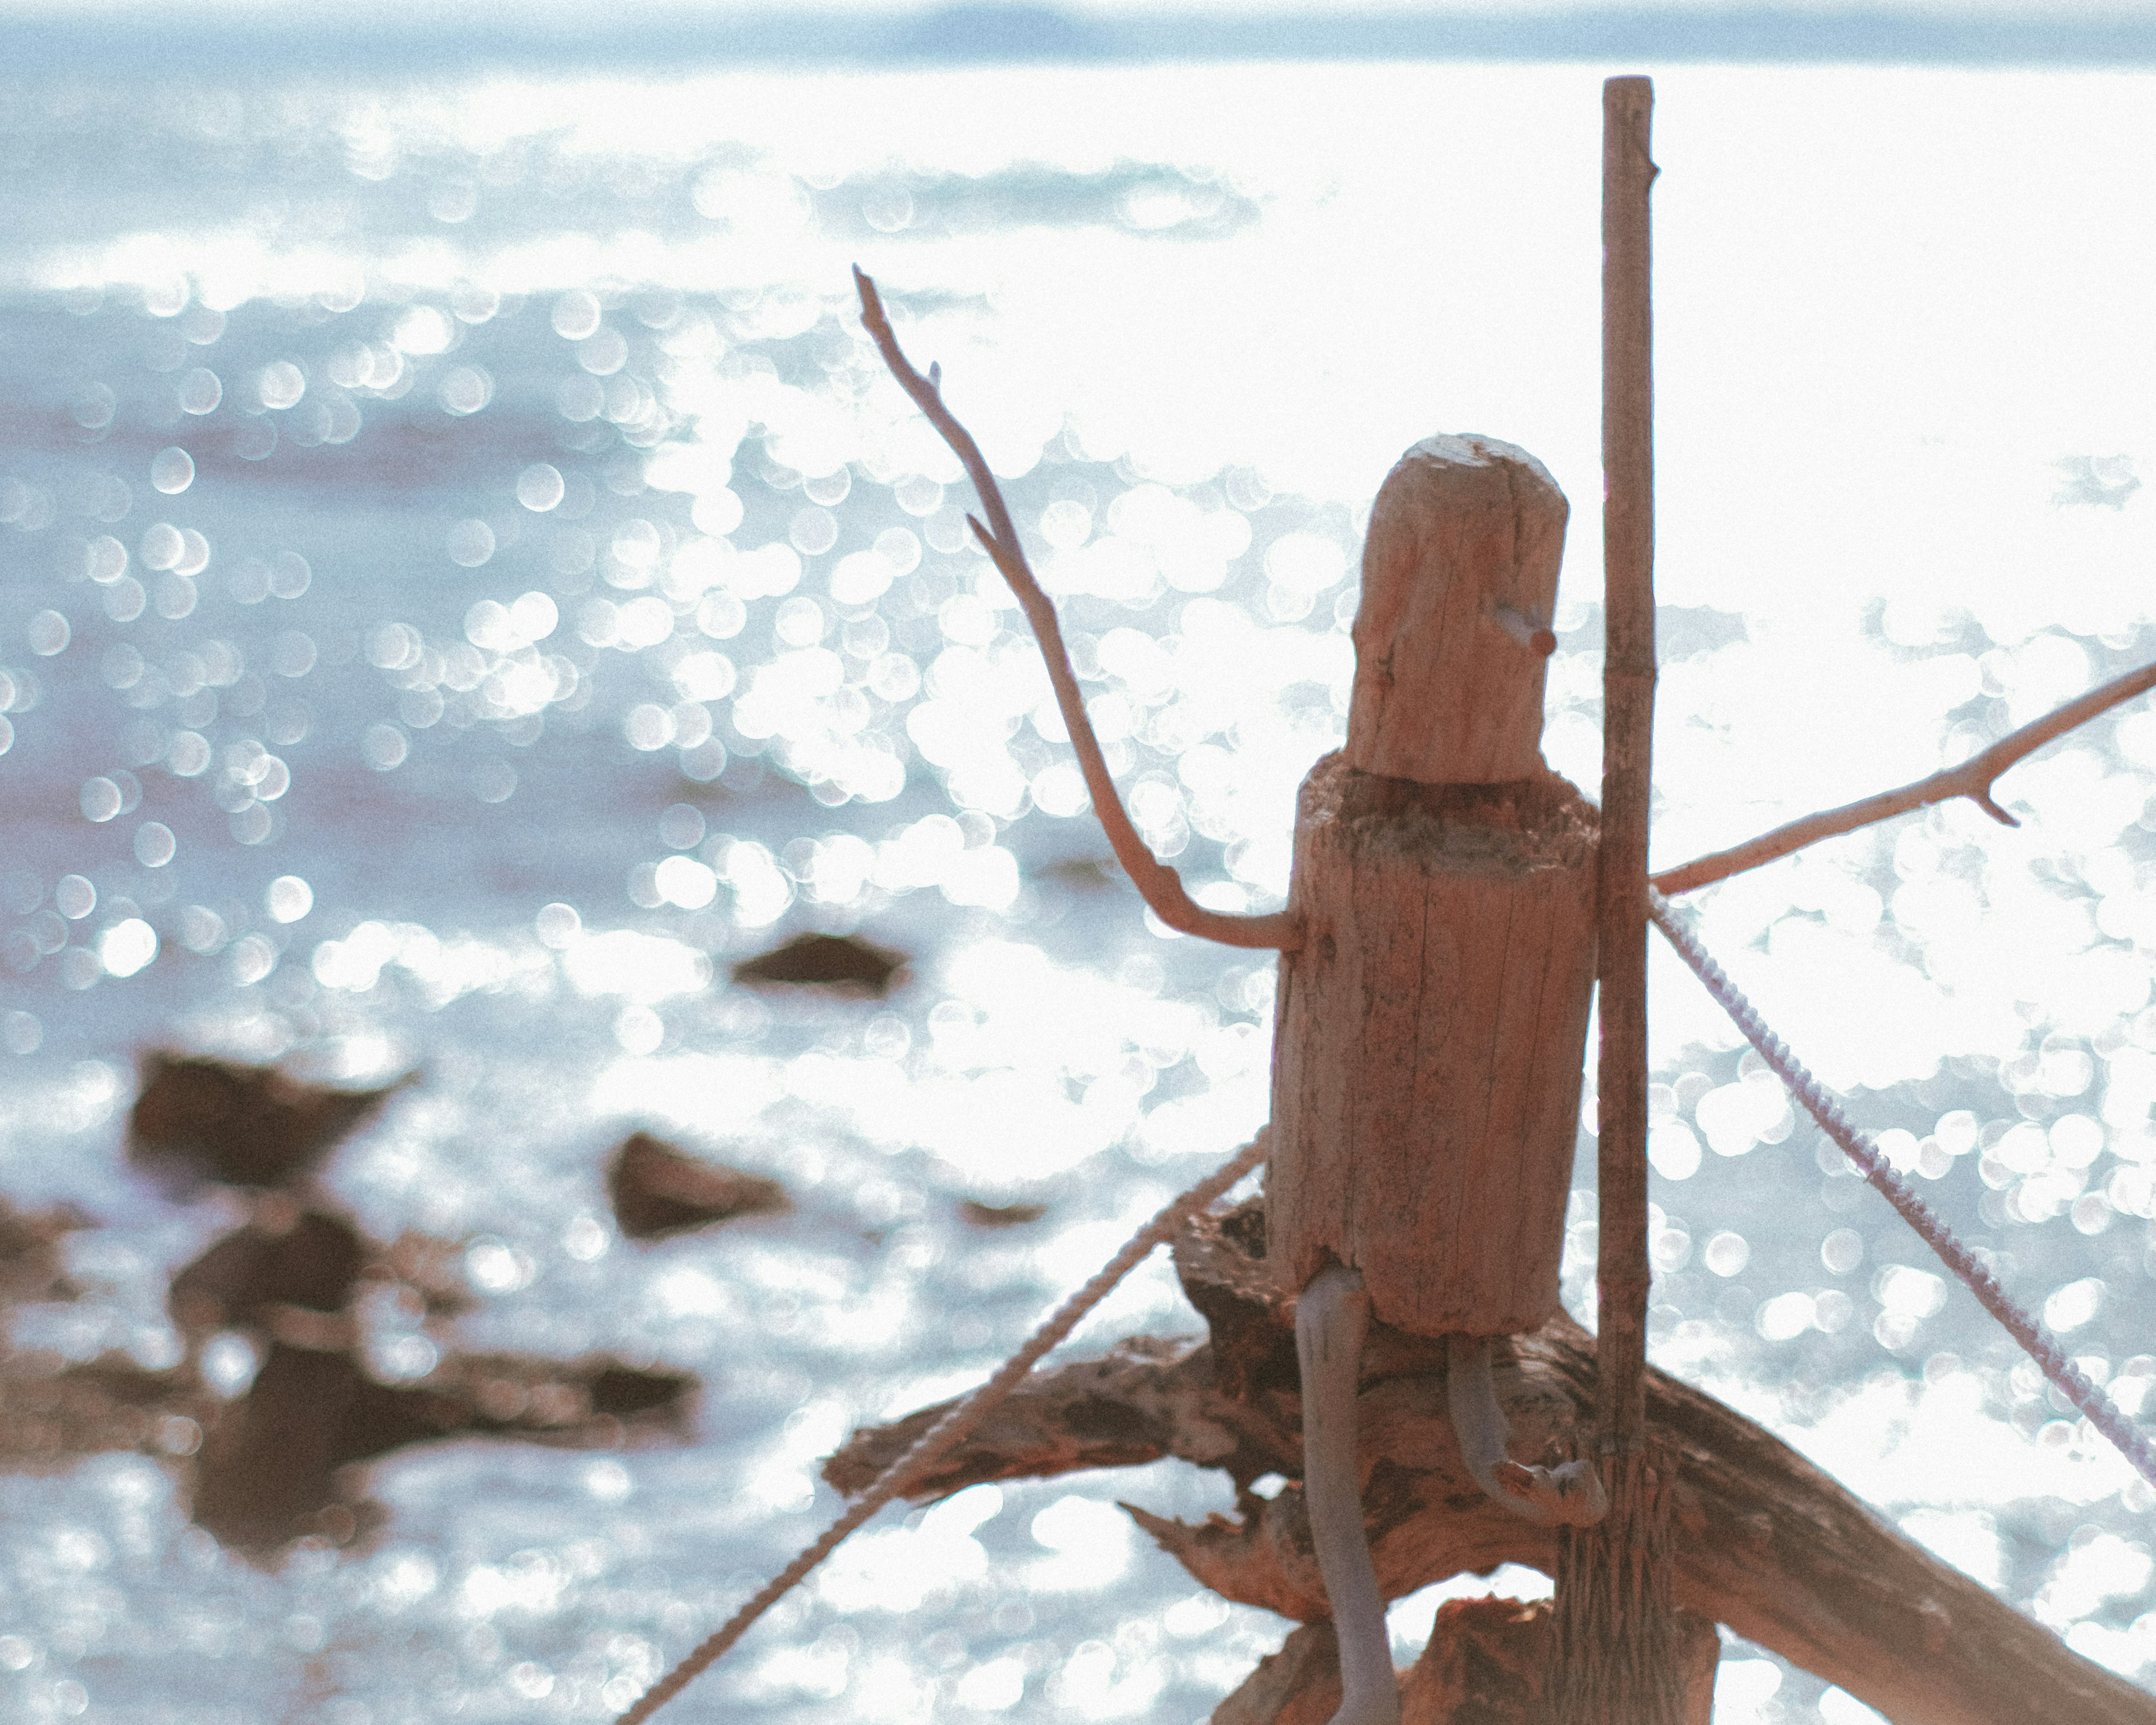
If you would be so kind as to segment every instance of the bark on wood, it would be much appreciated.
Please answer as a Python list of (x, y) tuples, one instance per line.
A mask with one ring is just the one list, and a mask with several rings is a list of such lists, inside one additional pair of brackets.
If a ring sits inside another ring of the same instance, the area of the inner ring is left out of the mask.
[[(1773, 1435), (1705, 1394), (1650, 1369), (1645, 1380), (1650, 1444), (1674, 1455), (1675, 1604), (1729, 1628), (1844, 1688), (1901, 1725), (2156, 1725), (2156, 1698), (2087, 1660), (1897, 1532)], [(1177, 1456), (1227, 1471), (1240, 1487), (1267, 1471), (1293, 1477), (1301, 1449), (1291, 1302), (1266, 1270), (1259, 1204), (1194, 1226), (1176, 1247), (1183, 1283), (1211, 1327), (1211, 1341), (1129, 1343), (1110, 1358), (1045, 1372), (917, 1487), (917, 1497), (935, 1498), (982, 1480), (1044, 1476)], [(1551, 1573), (1557, 1559), (1553, 1534), (1487, 1500), (1465, 1470), (1445, 1413), (1444, 1343), (1375, 1326), (1363, 1355), (1360, 1419), (1366, 1521), (1381, 1590), (1391, 1599), (1458, 1574), (1516, 1561)], [(1307, 1623), (1327, 1617), (1298, 1488), (1291, 1484), (1269, 1502), (1240, 1491), (1236, 1512), (1195, 1525), (1132, 1512), (1202, 1582), (1227, 1596)], [(1591, 1430), (1596, 1388), (1594, 1338), (1562, 1316), (1497, 1348), (1496, 1385), (1521, 1457), (1558, 1454)], [(856, 1490), (939, 1416), (936, 1408), (858, 1435), (825, 1467), (840, 1490)]]
[[(1548, 1600), (1527, 1602), (1495, 1597), (1447, 1600), (1439, 1609), (1429, 1641), (1416, 1661), (1399, 1674), (1402, 1725), (1532, 1725), (1545, 1698), (1551, 1656), (1553, 1610)], [(1322, 1621), (1301, 1625), (1211, 1715), (1211, 1725), (1325, 1725), (1342, 1692), (1332, 1625)], [(1679, 1614), (1682, 1638), (1676, 1661), (1685, 1677), (1683, 1725), (1710, 1725), (1719, 1640), (1711, 1622), (1690, 1614)]]
[(1582, 1054), (1594, 963), (1594, 812), (1563, 779), (1546, 772), (1502, 786), (1419, 784), (1363, 773), (1337, 754), (1319, 762), (1299, 800), (1292, 895), (1305, 944), (1282, 959), (1271, 1107), (1275, 1134), (1269, 1179), (1279, 1273), (1296, 1290), (1333, 1260), (1362, 1271), (1379, 1319), (1421, 1334), (1504, 1334), (1536, 1327), (1556, 1312), (1563, 1218), (1578, 1116)]
[(1351, 764), (1367, 773), (1430, 784), (1499, 783), (1535, 777), (1547, 770), (1539, 750), (1548, 646), (1537, 651), (1506, 628), (1507, 617), (1546, 630), (1554, 603), (1568, 505), (1547, 470), (1527, 452), (1489, 438), (1435, 436), (1409, 449), (1386, 479), (1373, 505), (1363, 553), (1362, 597), (1353, 634), (1358, 662), (1345, 753)]

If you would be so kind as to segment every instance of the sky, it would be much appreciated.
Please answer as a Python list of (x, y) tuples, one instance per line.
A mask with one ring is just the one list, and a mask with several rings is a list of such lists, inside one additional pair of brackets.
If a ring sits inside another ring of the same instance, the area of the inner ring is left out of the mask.
[[(1731, 0), (1417, 0), (1416, 5), (1342, 3), (1335, 0), (1067, 0), (1048, 9), (1081, 18), (1136, 19), (1168, 13), (1209, 18), (1281, 14), (1353, 18), (1462, 16), (1533, 18), (1558, 13), (1799, 15), (1827, 18), (1859, 13), (1956, 22), (2007, 18), (2061, 22), (2156, 22), (2156, 0), (1780, 0), (1765, 6)], [(707, 23), (765, 17), (780, 11), (906, 18), (952, 9), (914, 0), (614, 0), (602, 9), (612, 19), (643, 15), (666, 22)], [(0, 0), (0, 19), (172, 22), (175, 15), (168, 0)], [(469, 0), (455, 10), (460, 21), (470, 27), (573, 19), (595, 12), (590, 0)], [(291, 25), (309, 14), (287, 0), (192, 0), (186, 16), (197, 19), (259, 18)], [(332, 9), (339, 21), (440, 16), (440, 8), (427, 0), (346, 0)]]

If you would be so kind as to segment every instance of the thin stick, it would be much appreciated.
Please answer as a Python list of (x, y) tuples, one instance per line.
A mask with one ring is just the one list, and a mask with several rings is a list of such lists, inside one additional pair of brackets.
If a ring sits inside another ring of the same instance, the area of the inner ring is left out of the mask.
[(1605, 737), (1598, 891), (1599, 1019), (1598, 1423), (1609, 1512), (1598, 1524), (1568, 1531), (1558, 1539), (1554, 1661), (1548, 1713), (1560, 1725), (1677, 1725), (1683, 1702), (1672, 1642), (1672, 1553), (1667, 1476), (1646, 1455), (1645, 1322), (1650, 1279), (1647, 1250), (1646, 868), (1655, 683), (1651, 331), (1649, 192), (1657, 171), (1648, 153), (1653, 95), (1648, 79), (1613, 78), (1604, 84), (1603, 434), (1606, 590)]
[(1163, 1208), (1091, 1279), (1063, 1303), (1019, 1349), (972, 1394), (953, 1405), (924, 1435), (880, 1474), (856, 1502), (815, 1541), (619, 1717), (614, 1725), (641, 1725), (733, 1645), (769, 1608), (808, 1574), (855, 1530), (927, 1476), (1022, 1384), (1038, 1361), (1059, 1343), (1138, 1264), (1266, 1158), (1270, 1134), (1263, 1131), (1231, 1159)]
[(1119, 798), (1088, 716), (1061, 637), (1055, 608), (1031, 571), (996, 480), (973, 439), (941, 400), (939, 367), (924, 378), (905, 357), (870, 278), (856, 266), (854, 274), (861, 301), (863, 321), (892, 374), (963, 465), (980, 497), (988, 525), (968, 516), (973, 530), (1017, 598), (1036, 637), (1097, 817), (1118, 860), (1152, 911), (1169, 927), (1233, 947), (1291, 950), (1299, 943), (1299, 927), (1289, 912), (1239, 916), (1213, 911), (1191, 901), (1176, 870), (1157, 859), (1137, 833)]
[(1637, 1451), (1645, 1436), (1645, 1327), (1649, 1279), (1646, 1193), (1646, 869), (1652, 723), (1656, 670), (1652, 579), (1654, 548), (1651, 343), (1648, 191), (1656, 171), (1647, 153), (1652, 84), (1637, 78), (1609, 80), (1604, 85), (1603, 456), (1605, 478), (1605, 747), (1598, 892), (1599, 1010), (1599, 1245), (1598, 1324), (1603, 1443), (1621, 1455)]
[(2002, 824), (2017, 827), (2019, 820), (1994, 801), (1991, 790), (1996, 778), (2036, 750), (2107, 711), (2156, 686), (2156, 663), (2117, 678), (2009, 735), (1962, 764), (1900, 788), (1785, 824), (1732, 849), (1711, 854), (1652, 877), (1652, 886), (1666, 895), (1691, 891), (1779, 859), (1807, 846), (1929, 804), (1966, 796)]

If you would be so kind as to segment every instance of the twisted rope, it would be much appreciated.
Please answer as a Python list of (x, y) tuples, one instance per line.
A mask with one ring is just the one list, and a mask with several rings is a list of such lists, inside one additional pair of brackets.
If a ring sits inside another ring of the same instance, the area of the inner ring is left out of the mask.
[(768, 1609), (801, 1581), (853, 1532), (938, 1463), (1022, 1382), (1039, 1360), (1066, 1337), (1077, 1323), (1153, 1250), (1265, 1158), (1270, 1132), (1263, 1131), (1224, 1165), (1166, 1205), (1096, 1274), (1060, 1307), (990, 1378), (952, 1409), (884, 1471), (839, 1518), (619, 1717), (615, 1725), (640, 1725), (729, 1650)]
[(2003, 1326), (2053, 1384), (2152, 1484), (2156, 1484), (2156, 1448), (2006, 1293), (1994, 1276), (1886, 1161), (1875, 1145), (1851, 1123), (1837, 1102), (1765, 1024), (1757, 1010), (1704, 949), (1689, 927), (1678, 921), (1667, 898), (1649, 887), (1650, 916), (1772, 1070), (1873, 1187), (1881, 1192), (1994, 1318)]

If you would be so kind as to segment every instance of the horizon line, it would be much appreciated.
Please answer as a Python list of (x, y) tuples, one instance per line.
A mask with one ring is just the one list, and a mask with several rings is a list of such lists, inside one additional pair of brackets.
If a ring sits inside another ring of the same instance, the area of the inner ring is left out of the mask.
[(701, 18), (622, 6), (609, 18), (531, 13), (506, 29), (498, 17), (467, 21), (451, 11), (375, 16), (198, 14), (188, 20), (117, 14), (0, 17), (18, 75), (66, 69), (80, 55), (83, 70), (108, 77), (131, 60), (170, 69), (298, 61), (362, 73), (419, 62), (444, 71), (509, 65), (622, 67), (648, 64), (707, 71), (711, 64), (888, 69), (1026, 64), (1107, 65), (1345, 60), (1562, 63), (1613, 59), (1654, 62), (2097, 69), (2156, 66), (2156, 15), (2061, 17), (2042, 10), (1961, 18), (1874, 5), (1838, 9), (1565, 6), (1545, 11), (1337, 14), (1265, 11), (1105, 14), (992, 0), (970, 0), (930, 11), (770, 12)]

